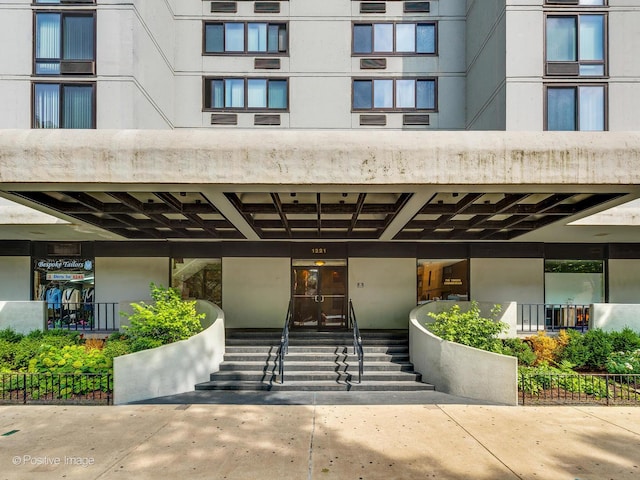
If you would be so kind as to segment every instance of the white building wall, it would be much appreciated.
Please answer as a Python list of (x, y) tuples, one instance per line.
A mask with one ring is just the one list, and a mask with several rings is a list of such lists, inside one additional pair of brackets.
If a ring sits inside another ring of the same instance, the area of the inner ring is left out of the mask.
[(170, 276), (169, 268), (170, 264), (169, 259), (164, 257), (96, 257), (95, 262), (95, 294), (97, 303), (105, 302), (140, 301), (151, 301), (150, 286), (151, 282), (168, 288)]
[(406, 329), (408, 325), (409, 313), (416, 306), (417, 286), (417, 270), (415, 258), (349, 258), (349, 295), (353, 302), (358, 324), (361, 329), (389, 328)]
[(222, 258), (222, 307), (225, 313), (225, 324), (227, 328), (283, 328), (291, 291), (291, 266), (289, 258), (227, 258)]
[(31, 261), (29, 256), (0, 256), (0, 301), (26, 301), (31, 300)]
[(511, 258), (472, 258), (470, 262), (470, 280), (471, 298), (478, 301), (501, 303), (513, 301), (524, 304), (544, 303), (544, 260), (540, 258), (525, 259)]
[(609, 303), (635, 304), (640, 304), (640, 260), (636, 259), (611, 259), (608, 263), (609, 285)]

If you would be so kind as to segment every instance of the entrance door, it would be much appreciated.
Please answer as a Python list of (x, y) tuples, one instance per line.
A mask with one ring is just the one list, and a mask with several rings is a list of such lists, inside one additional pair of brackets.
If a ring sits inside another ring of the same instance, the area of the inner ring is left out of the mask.
[(321, 330), (328, 329), (338, 329), (347, 327), (346, 278), (346, 261), (326, 261), (319, 265), (311, 261), (294, 260), (292, 275), (293, 295), (293, 328), (308, 328)]

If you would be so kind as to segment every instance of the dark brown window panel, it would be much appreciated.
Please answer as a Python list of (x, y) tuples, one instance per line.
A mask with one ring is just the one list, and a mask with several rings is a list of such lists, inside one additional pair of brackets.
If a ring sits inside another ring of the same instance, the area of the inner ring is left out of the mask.
[(386, 69), (387, 65), (386, 58), (364, 58), (360, 60), (360, 69)]
[(262, 2), (256, 1), (254, 7), (254, 13), (280, 13), (280, 6), (279, 2)]
[(276, 114), (256, 114), (254, 117), (254, 125), (281, 125), (280, 115)]
[(571, 76), (575, 76), (579, 75), (579, 62), (546, 62), (546, 74), (548, 75)]
[(280, 59), (278, 58), (256, 58), (254, 61), (254, 69), (281, 69)]
[(211, 114), (211, 125), (237, 125), (237, 114)]
[(403, 125), (430, 125), (430, 120), (429, 115), (413, 115), (405, 114), (403, 117)]
[(360, 13), (386, 13), (386, 2), (360, 2)]
[(211, 13), (237, 13), (237, 2), (225, 1), (215, 1), (211, 3)]
[(386, 115), (361, 115), (359, 120), (361, 126), (386, 126)]
[(426, 1), (405, 1), (404, 4), (404, 13), (426, 13), (430, 12), (430, 2)]

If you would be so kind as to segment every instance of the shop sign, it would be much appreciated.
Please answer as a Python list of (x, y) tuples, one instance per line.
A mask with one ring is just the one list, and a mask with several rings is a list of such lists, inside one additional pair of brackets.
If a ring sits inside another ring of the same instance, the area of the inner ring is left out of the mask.
[(444, 285), (446, 286), (463, 285), (463, 283), (461, 279), (453, 278), (449, 278), (444, 280)]
[(41, 259), (39, 260), (35, 260), (35, 267), (40, 270), (50, 271), (71, 270), (79, 271), (77, 270), (93, 271), (93, 261), (89, 259)]
[(65, 280), (67, 281), (72, 280), (84, 280), (85, 276), (84, 274), (74, 274), (54, 273), (50, 273), (46, 274), (46, 279), (49, 280), (60, 280), (58, 281)]

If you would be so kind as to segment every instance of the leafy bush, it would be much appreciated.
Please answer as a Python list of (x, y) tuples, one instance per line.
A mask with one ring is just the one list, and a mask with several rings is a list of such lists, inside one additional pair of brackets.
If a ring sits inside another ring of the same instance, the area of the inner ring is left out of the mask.
[(573, 364), (577, 368), (585, 368), (589, 362), (590, 353), (584, 340), (584, 336), (580, 333), (570, 329), (567, 333), (569, 341), (561, 353), (560, 358)]
[(135, 351), (151, 348), (189, 338), (202, 330), (201, 320), (204, 318), (205, 314), (197, 314), (195, 307), (195, 301), (183, 301), (177, 289), (171, 288), (166, 288), (150, 283), (151, 295), (156, 303), (148, 305), (143, 302), (131, 304), (135, 313), (123, 315), (128, 317), (131, 323), (130, 327), (123, 327), (126, 333), (131, 339), (131, 344)]
[(111, 359), (106, 358), (102, 350), (93, 348), (87, 350), (84, 346), (78, 345), (67, 345), (60, 348), (55, 346), (47, 345), (42, 345), (38, 353), (29, 363), (29, 372), (68, 373), (103, 373), (109, 371), (112, 365)]
[(0, 340), (0, 365), (4, 365), (4, 368), (13, 371), (25, 371), (29, 368), (29, 363), (39, 352), (41, 345), (48, 345), (55, 346), (60, 348), (66, 345), (76, 345), (80, 343), (80, 338), (79, 334), (65, 331), (57, 331), (53, 330), (48, 332), (35, 331), (24, 337), (15, 343)]
[(600, 370), (604, 369), (608, 358), (612, 354), (613, 350), (611, 342), (608, 333), (600, 329), (592, 329), (584, 334), (584, 343), (589, 352), (587, 367)]
[(543, 364), (537, 367), (520, 367), (518, 378), (518, 390), (534, 395), (541, 395), (545, 390), (558, 389), (565, 390), (568, 392), (592, 395), (598, 398), (606, 398), (609, 394), (605, 380), (599, 377), (588, 375), (577, 374), (571, 370), (572, 365), (566, 361), (561, 363), (560, 368), (551, 367), (547, 364)]
[(501, 342), (497, 336), (509, 329), (506, 323), (495, 320), (502, 307), (495, 305), (491, 312), (493, 319), (483, 318), (477, 302), (473, 301), (470, 308), (467, 312), (462, 312), (459, 305), (455, 304), (447, 311), (436, 313), (430, 312), (429, 316), (435, 319), (433, 323), (427, 324), (427, 328), (442, 339), (485, 350), (495, 352), (501, 352)]
[(640, 335), (632, 330), (628, 327), (625, 327), (621, 332), (609, 332), (609, 338), (614, 352), (632, 352), (640, 348)]
[(103, 349), (103, 353), (107, 358), (112, 359), (115, 357), (125, 355), (133, 352), (132, 346), (128, 340), (124, 339), (108, 339), (105, 343)]
[(16, 332), (12, 329), (11, 328), (7, 328), (3, 330), (0, 330), (0, 341), (3, 340), (10, 343), (16, 343), (20, 341), (25, 336), (21, 334)]
[(502, 339), (502, 348), (500, 353), (517, 357), (519, 365), (523, 365), (530, 366), (534, 364), (536, 360), (536, 356), (528, 343), (519, 338)]
[(640, 349), (629, 352), (615, 352), (610, 355), (606, 363), (606, 369), (608, 373), (617, 374), (640, 374)]
[(546, 331), (540, 331), (535, 335), (526, 338), (526, 342), (529, 343), (536, 357), (534, 365), (548, 364), (555, 365), (558, 361), (559, 343), (557, 339), (547, 336)]

